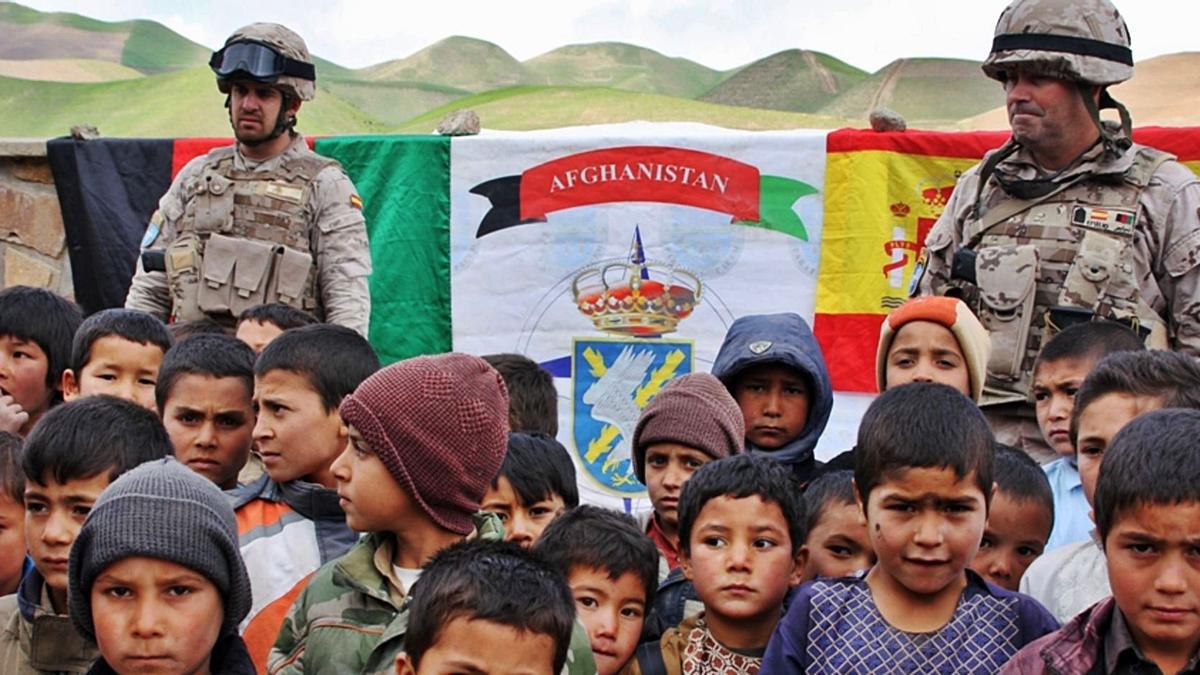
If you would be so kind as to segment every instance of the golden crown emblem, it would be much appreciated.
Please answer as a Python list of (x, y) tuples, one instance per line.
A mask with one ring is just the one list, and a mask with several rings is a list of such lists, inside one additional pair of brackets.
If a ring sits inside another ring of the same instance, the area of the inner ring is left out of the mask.
[(702, 284), (695, 274), (678, 267), (645, 259), (639, 233), (636, 229), (629, 259), (603, 261), (585, 268), (576, 275), (572, 284), (573, 295), (578, 309), (601, 331), (639, 337), (654, 337), (675, 331), (680, 321), (690, 315), (701, 299)]

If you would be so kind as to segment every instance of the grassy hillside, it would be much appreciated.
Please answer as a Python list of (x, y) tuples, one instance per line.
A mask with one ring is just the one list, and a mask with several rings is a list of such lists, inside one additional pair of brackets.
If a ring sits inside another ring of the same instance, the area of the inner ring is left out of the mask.
[(391, 133), (429, 133), (444, 114), (456, 108), (471, 108), (479, 114), (483, 126), (492, 129), (525, 130), (640, 120), (653, 121), (689, 121), (741, 129), (832, 128), (846, 125), (848, 120), (798, 113), (731, 107), (659, 95), (619, 91), (602, 88), (577, 88), (524, 86), (488, 92), (456, 101), (429, 112), (390, 130)]
[(700, 100), (721, 104), (801, 112), (815, 112), (839, 95), (866, 79), (867, 73), (823, 53), (794, 49), (777, 53), (738, 69), (702, 96)]
[(405, 58), (386, 62), (357, 71), (360, 78), (376, 81), (417, 82), (476, 92), (527, 83), (528, 75), (523, 65), (496, 44), (477, 39), (455, 36), (440, 41)]
[(923, 58), (896, 60), (820, 109), (819, 113), (864, 120), (872, 107), (882, 106), (889, 107), (903, 115), (911, 126), (936, 126), (950, 124), (1003, 104), (1003, 92), (999, 85), (981, 74), (978, 62), (959, 59)]
[(0, 59), (0, 76), (32, 80), (67, 82), (103, 82), (143, 77), (142, 73), (125, 66), (107, 61), (88, 59), (58, 59), (6, 60)]
[(534, 84), (560, 86), (596, 86), (690, 98), (694, 98), (712, 88), (722, 78), (722, 73), (686, 59), (667, 57), (653, 50), (624, 43), (605, 42), (590, 44), (567, 45), (523, 62)]
[(418, 83), (325, 79), (319, 76), (318, 83), (318, 100), (329, 92), (355, 106), (368, 115), (387, 125), (398, 124), (454, 100), (467, 96), (469, 92), (463, 90)]

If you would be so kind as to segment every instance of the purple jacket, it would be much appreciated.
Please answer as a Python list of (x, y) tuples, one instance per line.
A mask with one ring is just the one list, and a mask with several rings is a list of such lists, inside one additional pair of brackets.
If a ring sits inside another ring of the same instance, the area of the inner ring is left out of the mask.
[(1105, 637), (1111, 621), (1116, 603), (1111, 597), (1097, 603), (1074, 617), (1059, 630), (1044, 636), (1024, 647), (1004, 667), (999, 673), (1014, 675), (1080, 675), (1103, 672), (1102, 654)]

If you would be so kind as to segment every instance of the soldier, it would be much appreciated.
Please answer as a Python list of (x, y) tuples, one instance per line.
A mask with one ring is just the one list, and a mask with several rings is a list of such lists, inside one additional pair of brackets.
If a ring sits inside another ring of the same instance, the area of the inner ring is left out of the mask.
[[(973, 309), (991, 333), (992, 349), (982, 404), (999, 439), (1046, 461), (1055, 455), (1043, 444), (1029, 399), (1032, 365), (1041, 345), (1053, 334), (1071, 324), (1091, 320), (1116, 320), (1138, 331), (1149, 346), (1200, 353), (1200, 181), (1167, 153), (1131, 142), (1129, 112), (1106, 89), (1133, 76), (1133, 61), (1128, 30), (1116, 8), (1107, 0), (1016, 0), (1000, 15), (991, 52), (982, 66), (986, 75), (1004, 84), (1012, 138), (961, 177), (945, 210), (929, 234), (914, 279), (913, 293), (961, 296)], [(1101, 121), (1099, 110), (1116, 108), (1122, 124)]]
[(220, 91), (227, 95), (226, 105), (237, 142), (190, 161), (177, 176), (152, 218), (142, 245), (163, 251), (161, 266), (152, 264), (153, 256), (142, 256), (126, 300), (126, 307), (146, 311), (166, 320), (188, 321), (208, 317), (231, 327), (245, 308), (265, 303), (282, 302), (366, 334), (369, 325), (370, 303), (367, 281), (371, 265), (361, 199), (337, 162), (314, 154), (294, 128), (301, 103), (315, 97), (315, 70), (303, 39), (283, 25), (258, 23), (237, 30), (209, 60)]

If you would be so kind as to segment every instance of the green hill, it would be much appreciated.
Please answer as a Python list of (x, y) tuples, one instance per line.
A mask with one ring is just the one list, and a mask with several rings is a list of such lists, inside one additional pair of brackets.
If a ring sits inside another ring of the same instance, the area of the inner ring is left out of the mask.
[(91, 59), (42, 59), (20, 60), (0, 59), (0, 76), (32, 80), (71, 82), (96, 82), (140, 78), (143, 74), (126, 66), (111, 62)]
[(578, 88), (523, 86), (487, 92), (456, 101), (431, 111), (389, 130), (390, 133), (429, 133), (446, 113), (458, 108), (470, 108), (478, 113), (485, 129), (528, 130), (580, 125), (614, 123), (638, 120), (653, 121), (688, 121), (740, 129), (833, 128), (847, 125), (847, 120), (800, 113), (732, 107), (666, 96), (599, 88)]
[(387, 125), (395, 125), (447, 103), (471, 94), (464, 90), (419, 83), (356, 80), (352, 79), (327, 79), (318, 75), (318, 101), (329, 92), (355, 106), (368, 115)]
[(477, 39), (455, 36), (444, 39), (405, 58), (386, 62), (357, 71), (357, 77), (374, 81), (417, 82), (475, 92), (529, 83), (528, 75), (523, 65), (496, 44)]
[(826, 54), (803, 50), (793, 49), (777, 53), (738, 69), (702, 96), (700, 100), (721, 104), (801, 112), (815, 112), (841, 94), (866, 79), (867, 73)]
[(667, 57), (653, 50), (625, 43), (604, 42), (602, 43), (569, 45), (551, 51), (524, 62), (532, 82), (543, 85), (566, 86), (596, 86), (690, 98), (694, 98), (712, 88), (722, 78), (722, 73), (686, 59)]
[(922, 58), (896, 60), (818, 110), (821, 114), (865, 120), (870, 110), (878, 106), (889, 107), (904, 116), (910, 127), (944, 125), (985, 112), (1004, 103), (1004, 95), (1000, 86), (982, 75), (977, 61), (939, 58)]
[[(104, 136), (182, 137), (189, 136), (231, 136), (227, 113), (222, 107), (223, 96), (217, 91), (206, 65), (180, 71), (130, 80), (89, 84), (32, 81), (0, 77), (0, 136), (41, 137), (64, 135), (74, 124), (87, 123), (97, 126)], [(305, 104), (299, 115), (301, 132), (311, 134), (371, 133), (381, 131), (383, 125), (336, 95), (327, 92), (314, 101)]]

